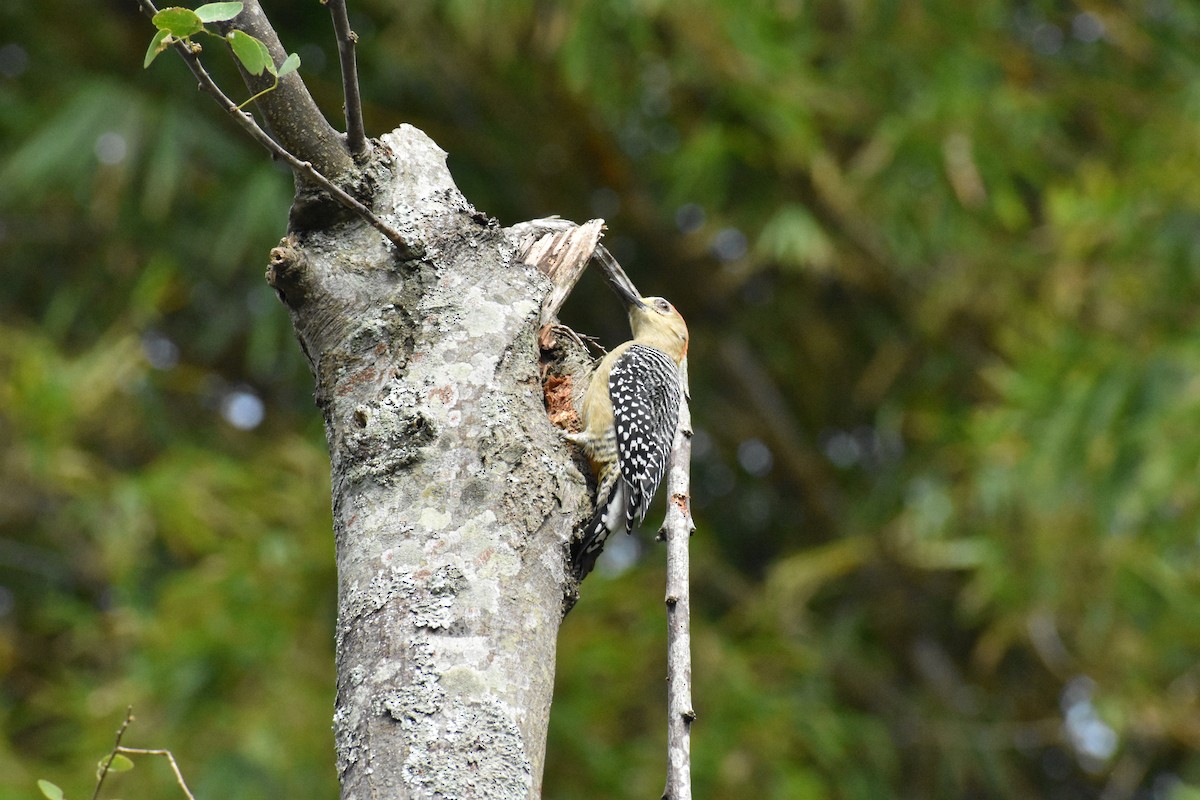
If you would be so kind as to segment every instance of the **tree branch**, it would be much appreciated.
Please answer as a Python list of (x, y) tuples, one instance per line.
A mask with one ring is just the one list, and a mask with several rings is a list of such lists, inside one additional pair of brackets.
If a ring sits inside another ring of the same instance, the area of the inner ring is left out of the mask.
[[(342, 134), (332, 127), (319, 109), (298, 71), (279, 78), (277, 87), (255, 100), (255, 104), (262, 112), (268, 126), (283, 147), (303, 161), (311, 162), (319, 172), (336, 180), (356, 167), (348, 151)], [(287, 56), (276, 32), (267, 18), (258, 0), (242, 0), (245, 8), (233, 20), (214, 23), (214, 27), (223, 35), (236, 28), (258, 39), (265, 44), (276, 66), (281, 65)], [(252, 75), (238, 62), (239, 71), (252, 94), (261, 92), (274, 84), (275, 78), (266, 72), (258, 76)]]
[(120, 743), (127, 729), (133, 720), (132, 710), (132, 706), (129, 706), (124, 720), (118, 729), (116, 733), (114, 745), (107, 758), (101, 765), (92, 799), (97, 800), (104, 782), (111, 766), (120, 748)]
[(126, 731), (134, 719), (132, 712), (132, 706), (129, 706), (124, 720), (116, 734), (114, 745), (107, 757), (102, 761), (97, 777), (97, 781), (92, 800), (97, 800), (105, 780), (117, 755), (155, 755), (165, 757), (168, 761), (180, 788), (189, 800), (195, 800), (170, 750), (131, 748), (122, 746), (121, 742)]
[(128, 755), (153, 755), (162, 756), (166, 758), (175, 776), (177, 782), (180, 788), (189, 800), (195, 800), (194, 796), (187, 785), (185, 780), (170, 750), (156, 749), (148, 749), (132, 748), (117, 746), (113, 752)]
[[(511, 229), (523, 237), (519, 252), (526, 263), (536, 266), (554, 281), (555, 287), (543, 305), (542, 324), (546, 324), (554, 318), (579, 279), (589, 259), (564, 258), (561, 252), (566, 247), (575, 248), (578, 253), (590, 253), (590, 259), (597, 263), (610, 286), (620, 295), (619, 286), (638, 296), (641, 295), (611, 253), (598, 241), (605, 227), (602, 219), (592, 220), (582, 226), (574, 222), (556, 217), (549, 217), (513, 225)], [(549, 263), (555, 265), (552, 270), (548, 268)]]
[(344, 106), (346, 125), (346, 142), (352, 157), (357, 161), (361, 161), (370, 152), (365, 134), (362, 113), (362, 105), (356, 66), (355, 45), (358, 36), (351, 30), (345, 0), (323, 0), (329, 8), (336, 34), (343, 82)]
[(690, 492), (691, 422), (686, 356), (680, 367), (680, 377), (683, 391), (679, 422), (673, 443), (667, 480), (667, 513), (660, 536), (667, 544), (666, 606), (668, 629), (668, 755), (666, 785), (662, 796), (664, 800), (691, 800), (690, 767), (690, 726), (697, 716), (692, 706), (691, 685), (689, 560), (689, 540), (695, 528), (690, 509)]
[[(261, 144), (271, 153), (287, 162), (294, 172), (326, 191), (341, 204), (355, 213), (371, 225), (396, 246), (398, 255), (403, 261), (418, 257), (422, 254), (421, 249), (407, 242), (396, 229), (386, 223), (365, 205), (335, 184), (311, 163), (300, 159), (259, 126), (250, 113), (242, 111), (218, 86), (201, 63), (197, 54), (183, 42), (177, 42), (174, 46), (199, 83), (198, 88), (211, 96), (250, 136)], [(157, 10), (151, 0), (137, 0), (147, 16), (153, 17)]]

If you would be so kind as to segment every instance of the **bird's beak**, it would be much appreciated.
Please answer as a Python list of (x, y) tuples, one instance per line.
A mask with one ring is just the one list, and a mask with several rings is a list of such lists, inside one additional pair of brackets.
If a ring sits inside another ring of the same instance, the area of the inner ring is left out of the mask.
[(610, 284), (618, 296), (622, 301), (631, 311), (636, 308), (645, 308), (645, 305), (636, 291), (631, 284), (621, 281), (610, 281)]

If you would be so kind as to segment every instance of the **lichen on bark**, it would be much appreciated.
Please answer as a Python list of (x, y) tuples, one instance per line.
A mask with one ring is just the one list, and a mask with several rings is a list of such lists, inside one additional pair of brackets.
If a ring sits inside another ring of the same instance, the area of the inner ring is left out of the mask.
[(547, 417), (543, 396), (538, 316), (549, 281), (518, 258), (519, 237), (475, 210), (457, 190), (445, 167), (445, 154), (417, 129), (405, 126), (381, 139), (371, 168), (377, 214), (420, 244), (425, 256), (415, 262), (399, 262), (388, 242), (367, 225), (339, 221), (329, 229), (294, 230), (281, 264), (290, 286), (303, 286), (303, 303), (290, 308), (298, 336), (312, 363), (331, 456), (339, 582), (338, 683), (334, 728), (343, 797), (539, 797), (557, 629), (574, 589), (564, 546), (586, 505), (586, 480)]

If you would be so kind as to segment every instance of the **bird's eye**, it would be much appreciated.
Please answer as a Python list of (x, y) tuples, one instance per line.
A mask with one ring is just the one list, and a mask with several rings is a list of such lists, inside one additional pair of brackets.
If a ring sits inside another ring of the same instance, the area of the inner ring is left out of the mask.
[(671, 305), (664, 299), (659, 298), (655, 302), (656, 307), (661, 311), (665, 313), (670, 311)]

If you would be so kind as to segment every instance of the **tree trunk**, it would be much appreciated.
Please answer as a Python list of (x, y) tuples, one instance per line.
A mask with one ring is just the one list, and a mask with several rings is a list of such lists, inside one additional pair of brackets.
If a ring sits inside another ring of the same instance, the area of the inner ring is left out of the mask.
[(566, 541), (587, 507), (586, 481), (546, 415), (539, 369), (539, 310), (551, 282), (518, 259), (518, 236), (473, 209), (454, 185), (439, 147), (410, 125), (383, 136), (366, 171), (377, 214), (425, 252), (420, 260), (399, 261), (390, 242), (362, 221), (335, 214), (319, 229), (294, 229), (273, 253), (269, 279), (289, 308), (298, 338), (312, 366), (332, 462), (333, 510), (339, 580), (335, 738), (342, 798), (537, 798), (540, 792), (558, 627), (575, 588), (566, 560)]

